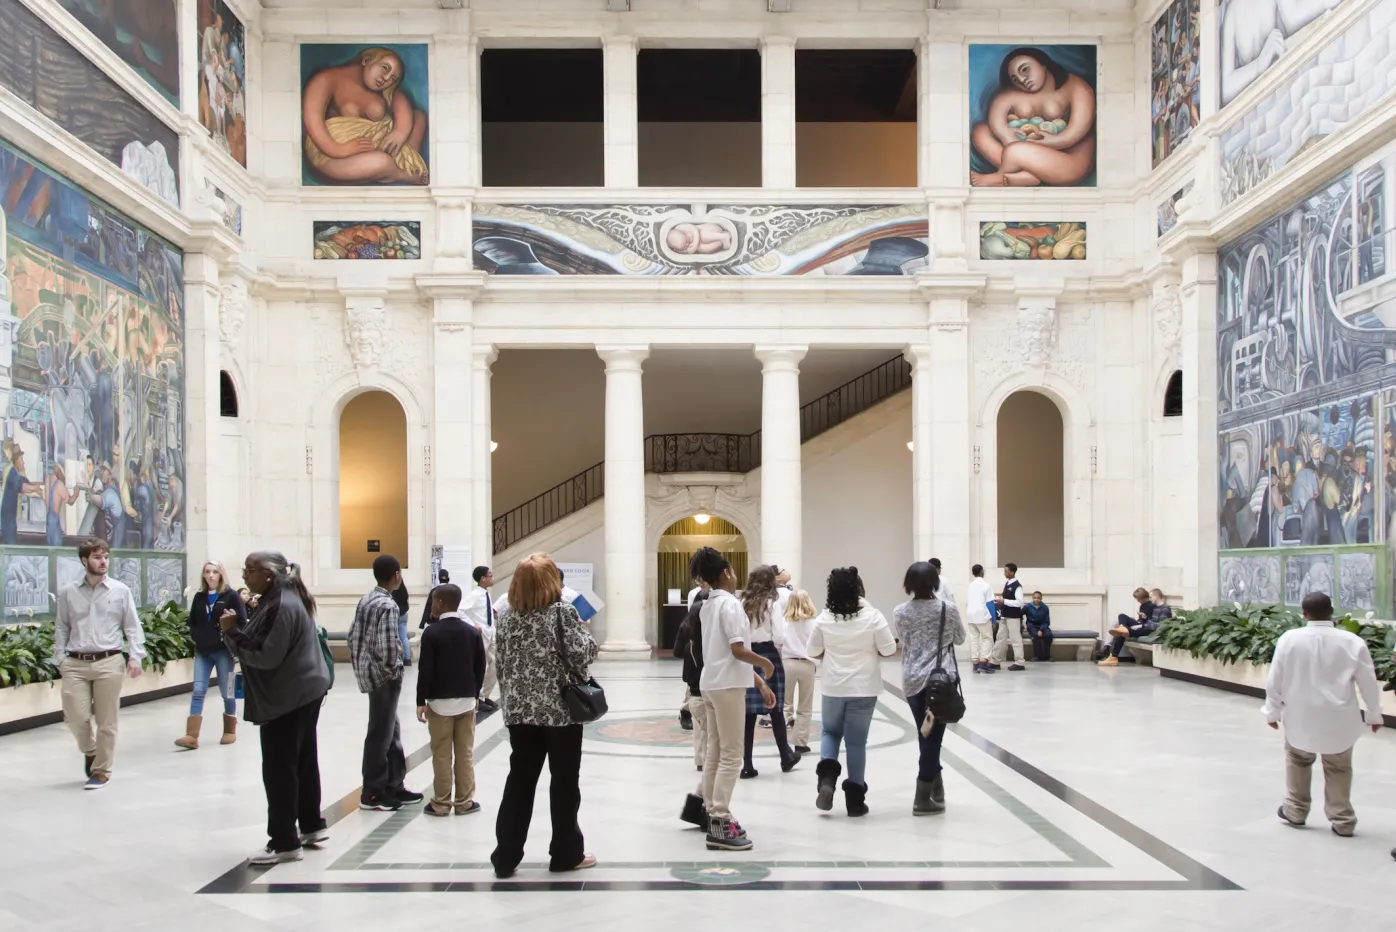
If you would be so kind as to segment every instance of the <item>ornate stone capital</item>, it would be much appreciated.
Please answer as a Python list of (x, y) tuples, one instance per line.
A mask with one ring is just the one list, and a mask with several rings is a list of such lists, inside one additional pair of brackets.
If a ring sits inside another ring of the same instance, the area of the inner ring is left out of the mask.
[(388, 314), (382, 297), (355, 296), (346, 298), (344, 330), (344, 339), (354, 363), (360, 370), (376, 369), (383, 359), (388, 331)]
[(1045, 368), (1051, 360), (1056, 339), (1056, 317), (1055, 298), (1026, 297), (1019, 300), (1017, 322), (1019, 351), (1026, 365), (1035, 368)]

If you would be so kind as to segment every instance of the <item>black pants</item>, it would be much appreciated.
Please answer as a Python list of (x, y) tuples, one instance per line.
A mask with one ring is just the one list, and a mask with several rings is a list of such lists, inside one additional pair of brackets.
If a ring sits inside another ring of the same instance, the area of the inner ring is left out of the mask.
[(1036, 625), (1030, 621), (1025, 624), (1031, 637), (1034, 654), (1034, 660), (1042, 662), (1050, 661), (1050, 651), (1053, 635), (1049, 625)]
[(304, 834), (326, 827), (320, 812), (321, 786), (318, 765), (317, 728), (322, 699), (316, 700), (260, 726), (263, 782), (268, 805), (268, 834), (272, 850), (285, 851), (301, 848), (297, 825)]
[(497, 846), (490, 858), (497, 873), (513, 872), (522, 860), (532, 816), (536, 789), (545, 758), (549, 766), (552, 837), (549, 851), (551, 871), (566, 871), (575, 868), (584, 858), (584, 838), (577, 819), (581, 800), (579, 783), (583, 732), (580, 724), (557, 727), (530, 725), (508, 725), (511, 749), (510, 766), (496, 822)]
[(1118, 616), (1119, 625), (1125, 628), (1130, 632), (1128, 637), (1117, 635), (1113, 637), (1109, 653), (1118, 659), (1128, 639), (1136, 639), (1150, 632), (1136, 619), (1122, 614)]
[(940, 760), (941, 749), (947, 725), (945, 721), (937, 719), (929, 736), (923, 736), (919, 729), (924, 719), (926, 710), (926, 698), (923, 692), (906, 697), (912, 713), (919, 746), (918, 779), (923, 782), (930, 782), (936, 779), (943, 769)]
[(397, 708), (402, 688), (402, 679), (397, 679), (369, 693), (369, 717), (364, 746), (362, 766), (362, 794), (364, 798), (391, 796), (403, 790), (406, 767)]
[[(782, 761), (787, 761), (794, 756), (794, 752), (788, 741), (787, 728), (781, 703), (778, 701), (775, 707), (768, 711), (771, 723), (771, 730)], [(748, 712), (745, 719), (744, 744), (744, 767), (753, 770), (753, 750), (755, 734), (759, 715)]]

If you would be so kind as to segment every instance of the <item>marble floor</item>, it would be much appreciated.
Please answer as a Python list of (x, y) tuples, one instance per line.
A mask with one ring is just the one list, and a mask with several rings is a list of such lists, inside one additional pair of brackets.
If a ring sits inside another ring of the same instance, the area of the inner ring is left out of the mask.
[[(814, 760), (782, 776), (767, 732), (760, 733), (759, 778), (738, 783), (733, 807), (756, 844), (750, 853), (714, 853), (675, 815), (698, 774), (674, 712), (683, 689), (672, 661), (598, 664), (613, 712), (587, 730), (581, 823), (600, 867), (576, 876), (547, 874), (547, 787), (542, 789), (523, 868), (511, 882), (496, 883), (488, 866), (495, 810), (507, 768), (508, 738), (497, 716), (481, 723), (476, 739), (480, 816), (430, 819), (419, 811), (365, 812), (356, 809), (359, 757), (367, 704), (343, 675), (320, 718), (321, 767), (332, 843), (299, 862), (257, 871), (241, 861), (263, 842), (264, 802), (255, 729), (230, 748), (209, 741), (197, 753), (175, 751), (188, 698), (169, 698), (123, 710), (115, 779), (102, 793), (82, 792), (81, 760), (62, 724), (0, 738), (0, 794), (11, 802), (0, 852), (0, 929), (200, 930), (431, 929), (589, 930), (649, 928), (716, 907), (721, 929), (859, 929), (949, 920), (960, 929), (1296, 929), (1391, 930), (1396, 888), (1396, 730), (1363, 739), (1355, 756), (1358, 831), (1351, 840), (1334, 837), (1317, 811), (1304, 831), (1285, 827), (1274, 817), (1282, 786), (1281, 737), (1263, 726), (1254, 699), (1160, 678), (1153, 669), (1058, 663), (966, 682), (969, 713), (945, 744), (947, 814), (912, 819), (915, 748), (910, 714), (896, 691), (900, 672), (890, 663), (869, 744), (870, 816), (858, 820), (814, 810)], [(404, 701), (402, 718), (413, 789), (431, 782), (426, 733)]]

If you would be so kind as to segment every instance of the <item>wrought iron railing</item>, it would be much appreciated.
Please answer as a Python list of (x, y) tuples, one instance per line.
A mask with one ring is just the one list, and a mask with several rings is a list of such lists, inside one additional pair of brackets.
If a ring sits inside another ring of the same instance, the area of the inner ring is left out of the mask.
[[(645, 471), (658, 473), (715, 472), (747, 473), (761, 465), (761, 431), (746, 435), (706, 433), (651, 435), (645, 439)], [(901, 354), (800, 408), (801, 442), (810, 440), (911, 386), (911, 366)], [(492, 532), (496, 554), (549, 525), (599, 500), (604, 494), (604, 462), (595, 465), (494, 519)]]

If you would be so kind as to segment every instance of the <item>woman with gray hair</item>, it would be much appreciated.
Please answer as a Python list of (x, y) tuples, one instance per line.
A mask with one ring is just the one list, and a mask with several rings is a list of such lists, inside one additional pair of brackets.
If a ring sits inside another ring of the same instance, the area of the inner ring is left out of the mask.
[(302, 846), (318, 847), (328, 841), (327, 825), (320, 813), (321, 788), (318, 764), (317, 726), (321, 706), (331, 682), (314, 618), (315, 601), (303, 584), (299, 567), (277, 552), (259, 551), (247, 556), (242, 572), (244, 582), (259, 602), (245, 628), (236, 627), (236, 615), (228, 611), (218, 618), (224, 642), (243, 667), (245, 699), (244, 718), (260, 727), (264, 785), (268, 806), (268, 845), (248, 858), (253, 867), (302, 860)]

